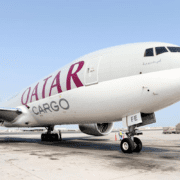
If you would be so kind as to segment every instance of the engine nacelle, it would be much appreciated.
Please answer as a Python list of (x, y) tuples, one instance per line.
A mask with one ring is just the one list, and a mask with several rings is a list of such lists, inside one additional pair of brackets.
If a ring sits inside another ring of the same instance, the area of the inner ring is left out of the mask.
[(79, 125), (79, 127), (80, 131), (86, 134), (90, 135), (99, 136), (103, 136), (107, 135), (112, 131), (113, 127), (113, 123), (98, 123), (96, 124), (87, 124)]

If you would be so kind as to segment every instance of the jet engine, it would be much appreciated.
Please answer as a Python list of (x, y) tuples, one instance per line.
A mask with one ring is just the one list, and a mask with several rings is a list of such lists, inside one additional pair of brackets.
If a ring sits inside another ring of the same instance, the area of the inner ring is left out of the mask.
[(112, 131), (113, 127), (113, 123), (98, 123), (96, 124), (87, 124), (79, 125), (79, 127), (80, 131), (86, 134), (90, 135), (99, 136), (103, 136), (107, 135)]

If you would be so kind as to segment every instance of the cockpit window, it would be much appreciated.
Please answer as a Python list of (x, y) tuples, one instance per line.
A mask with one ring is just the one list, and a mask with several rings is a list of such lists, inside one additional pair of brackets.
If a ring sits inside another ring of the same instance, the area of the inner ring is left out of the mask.
[(156, 55), (158, 55), (163, 53), (168, 52), (166, 48), (164, 47), (158, 47), (154, 48), (156, 49)]
[(150, 48), (145, 50), (145, 56), (144, 54), (145, 58), (147, 56), (154, 56), (153, 52), (153, 48)]
[(180, 47), (166, 47), (172, 52), (180, 52)]

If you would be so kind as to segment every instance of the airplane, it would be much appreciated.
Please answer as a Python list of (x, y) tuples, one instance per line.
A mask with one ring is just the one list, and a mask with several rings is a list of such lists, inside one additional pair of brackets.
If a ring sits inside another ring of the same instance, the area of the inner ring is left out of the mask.
[(41, 141), (58, 141), (62, 140), (61, 133), (52, 133), (55, 125), (72, 124), (79, 124), (79, 128), (83, 133), (96, 136), (101, 136), (108, 135), (113, 130), (113, 123), (117, 121), (122, 121), (123, 125), (127, 127), (127, 137), (121, 141), (120, 146), (123, 153), (141, 152), (142, 148), (142, 143), (140, 139), (134, 136), (143, 134), (137, 129), (139, 127), (156, 122), (155, 112), (180, 101), (180, 47), (173, 44), (157, 42), (147, 42), (143, 43), (135, 43), (117, 46), (104, 49), (82, 56), (69, 64), (29, 86), (24, 89), (11, 99), (0, 104), (0, 120), (4, 127), (46, 127), (48, 132), (41, 134)]

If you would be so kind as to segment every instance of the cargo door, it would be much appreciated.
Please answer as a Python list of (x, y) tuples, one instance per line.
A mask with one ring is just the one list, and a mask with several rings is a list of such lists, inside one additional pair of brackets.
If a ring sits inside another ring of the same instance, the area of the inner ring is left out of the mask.
[(86, 67), (85, 76), (85, 84), (86, 86), (94, 84), (97, 84), (98, 82), (98, 71), (101, 58), (102, 57), (95, 57), (97, 58), (90, 59)]

